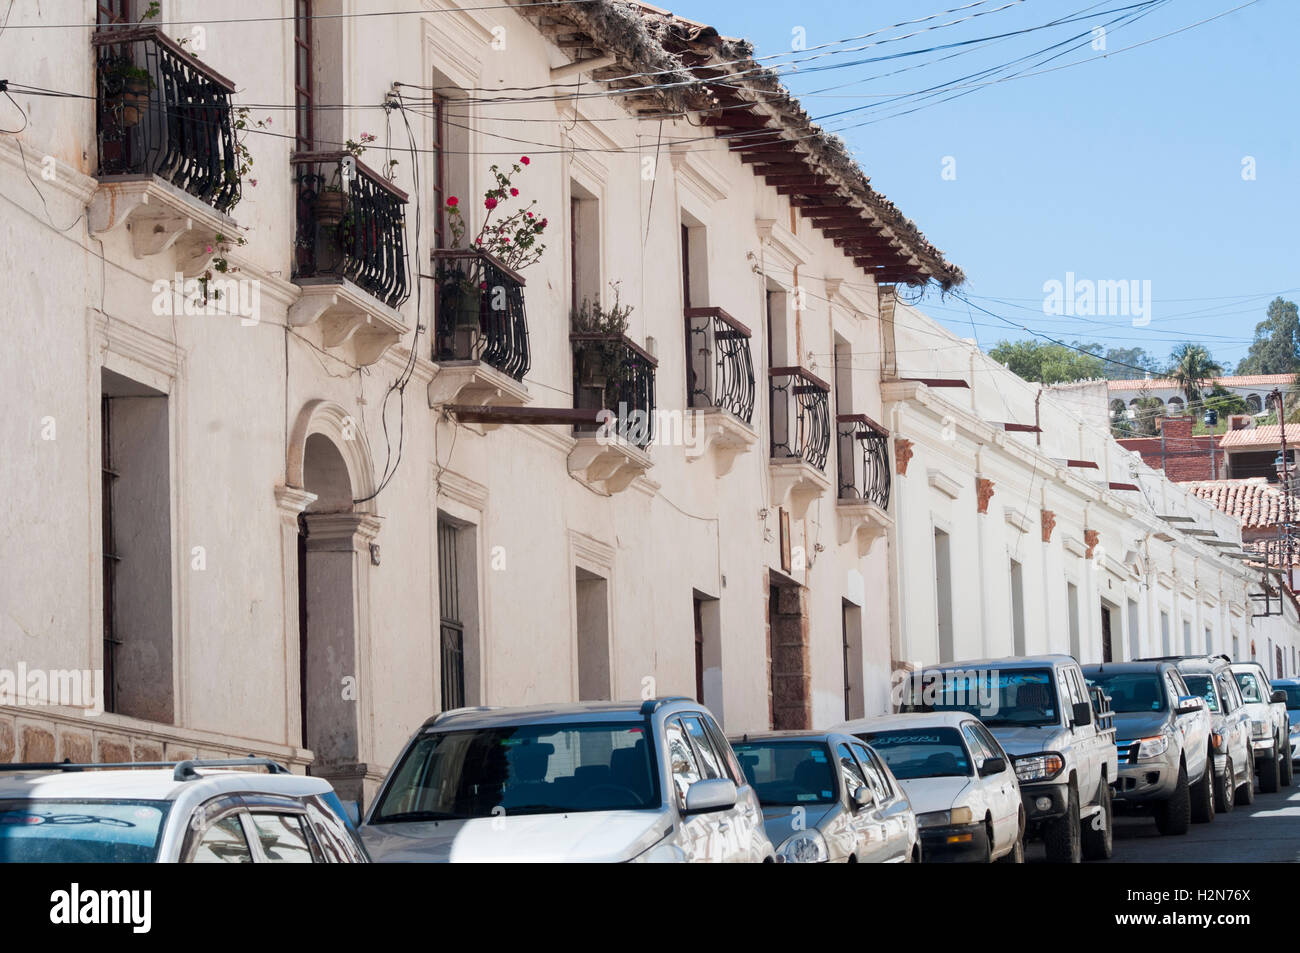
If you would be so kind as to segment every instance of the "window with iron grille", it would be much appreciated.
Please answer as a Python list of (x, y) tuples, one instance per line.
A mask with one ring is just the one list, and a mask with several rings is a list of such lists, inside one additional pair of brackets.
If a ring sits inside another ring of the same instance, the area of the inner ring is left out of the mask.
[(434, 221), (434, 248), (447, 248), (446, 224), (447, 174), (445, 107), (446, 99), (435, 93), (431, 93), (429, 107), (433, 138), (431, 151), (432, 169), (432, 186)]
[(312, 0), (296, 0), (294, 43), (295, 61), (294, 88), (295, 92), (296, 148), (300, 151), (311, 151), (314, 143), (314, 104), (312, 66)]
[(437, 529), (438, 540), (441, 656), (441, 704), (444, 711), (465, 706), (465, 628), (460, 603), (460, 576), (458, 555), (459, 527), (447, 520), (439, 518)]

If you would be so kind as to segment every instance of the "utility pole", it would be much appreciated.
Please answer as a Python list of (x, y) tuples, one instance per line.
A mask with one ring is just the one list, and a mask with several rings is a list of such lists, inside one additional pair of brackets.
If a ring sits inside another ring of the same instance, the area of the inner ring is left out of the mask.
[(1283, 486), (1283, 522), (1281, 532), (1281, 551), (1285, 564), (1289, 589), (1294, 590), (1294, 582), (1291, 533), (1292, 529), (1291, 508), (1291, 471), (1286, 437), (1284, 397), (1281, 389), (1275, 389), (1268, 397), (1276, 401), (1280, 430), (1280, 476)]

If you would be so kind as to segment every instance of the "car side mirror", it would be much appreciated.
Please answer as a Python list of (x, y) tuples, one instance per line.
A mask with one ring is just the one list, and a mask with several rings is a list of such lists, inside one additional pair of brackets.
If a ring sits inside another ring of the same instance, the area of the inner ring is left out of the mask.
[(1092, 712), (1091, 705), (1087, 702), (1077, 702), (1072, 707), (1072, 727), (1078, 727), (1091, 724), (1092, 720)]
[(1007, 768), (1007, 764), (1005, 759), (1000, 757), (991, 757), (985, 759), (979, 770), (979, 775), (982, 777), (1003, 773)]
[(1270, 702), (1275, 703), (1286, 704), (1287, 700), (1286, 692), (1282, 690), (1274, 690), (1270, 696)]
[(1175, 712), (1178, 715), (1195, 714), (1203, 709), (1205, 704), (1203, 699), (1198, 696), (1187, 695), (1178, 697)]
[(872, 806), (875, 802), (875, 796), (874, 792), (864, 785), (860, 785), (854, 791), (852, 795), (852, 800), (855, 808), (860, 809), (864, 809)]
[(724, 778), (699, 780), (695, 782), (687, 789), (685, 808), (685, 813), (690, 814), (707, 813), (728, 810), (736, 806), (737, 800), (737, 788), (732, 780)]

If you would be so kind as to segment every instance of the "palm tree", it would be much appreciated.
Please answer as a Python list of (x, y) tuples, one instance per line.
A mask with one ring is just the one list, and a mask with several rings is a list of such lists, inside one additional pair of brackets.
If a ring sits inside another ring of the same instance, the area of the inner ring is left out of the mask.
[(1192, 403), (1199, 400), (1201, 387), (1208, 381), (1223, 374), (1223, 367), (1213, 359), (1210, 353), (1202, 344), (1185, 343), (1174, 350), (1171, 355), (1171, 365), (1165, 376), (1176, 383), (1186, 397), (1189, 408)]

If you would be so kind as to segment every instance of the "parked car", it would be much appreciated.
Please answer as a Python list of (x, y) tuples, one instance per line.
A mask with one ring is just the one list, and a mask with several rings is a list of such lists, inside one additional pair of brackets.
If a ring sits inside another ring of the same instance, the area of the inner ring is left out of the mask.
[(733, 752), (707, 708), (688, 698), (662, 698), (639, 702), (583, 702), (520, 708), (465, 708), (430, 717), (407, 743), (374, 799), (362, 827), (362, 837), (376, 862), (545, 861), (774, 861), (776, 856), (766, 835), (760, 805)]
[(1214, 818), (1212, 755), (1210, 744), (1211, 717), (1202, 697), (1192, 695), (1174, 664), (1165, 660), (1083, 666), (1084, 678), (1109, 698), (1117, 734), (1119, 772), (1113, 787), (1118, 806), (1151, 813), (1161, 834), (1180, 835), (1188, 832), (1192, 821), (1207, 822)]
[(854, 720), (838, 727), (866, 742), (895, 775), (915, 810), (926, 861), (957, 860), (1024, 863), (1025, 815), (1018, 782), (1009, 756), (980, 720), (961, 712), (938, 712), (927, 714), (902, 714)]
[(1292, 781), (1292, 767), (1289, 742), (1290, 730), (1286, 691), (1273, 689), (1262, 666), (1256, 660), (1229, 664), (1250, 717), (1253, 758), (1262, 793), (1276, 793), (1282, 785), (1290, 787)]
[(762, 807), (766, 835), (776, 847), (777, 858), (785, 862), (818, 862), (883, 863), (912, 862), (920, 859), (917, 821), (906, 794), (885, 764), (858, 739), (836, 732), (775, 731), (731, 739), (741, 766)]
[(961, 711), (979, 718), (1013, 759), (1025, 813), (1027, 835), (1043, 839), (1049, 861), (1077, 863), (1083, 859), (1109, 859), (1113, 844), (1111, 783), (1117, 778), (1118, 766), (1113, 727), (1104, 712), (1096, 712), (1077, 661), (1067, 654), (951, 663), (914, 672), (900, 708), (905, 712)]
[[(367, 855), (335, 792), (325, 779), (292, 774), (269, 759), (250, 758), (127, 764), (0, 764), (0, 862), (366, 863)], [(269, 773), (240, 769), (266, 767)]]
[(1289, 732), (1292, 774), (1287, 776), (1292, 777), (1295, 765), (1300, 756), (1300, 679), (1277, 679), (1271, 683), (1273, 689), (1283, 691), (1286, 697), (1286, 704), (1289, 722)]
[(1190, 691), (1204, 698), (1211, 716), (1211, 737), (1214, 801), (1215, 811), (1222, 813), (1230, 812), (1235, 805), (1250, 805), (1254, 799), (1254, 767), (1251, 740), (1250, 718), (1226, 656), (1172, 656), (1140, 661), (1173, 661)]

